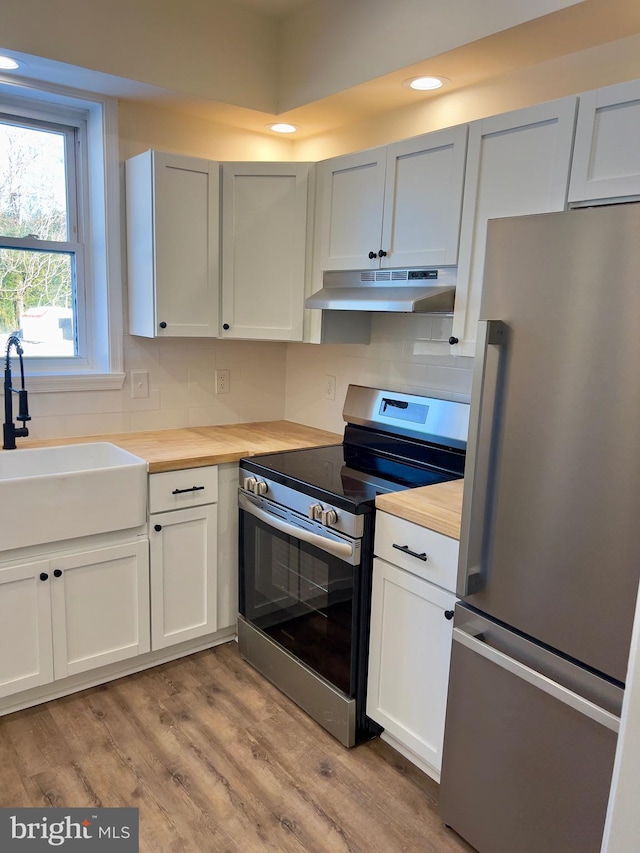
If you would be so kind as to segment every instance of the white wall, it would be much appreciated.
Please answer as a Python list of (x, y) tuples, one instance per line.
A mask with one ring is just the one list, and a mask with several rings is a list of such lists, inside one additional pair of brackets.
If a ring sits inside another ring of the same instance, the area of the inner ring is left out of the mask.
[[(29, 400), (32, 419), (29, 425), (31, 438), (41, 438), (100, 434), (279, 419), (284, 416), (284, 401), (286, 358), (286, 344), (226, 341), (174, 339), (155, 340), (126, 336), (124, 353), (127, 376), (122, 390), (86, 392), (30, 393)], [(130, 370), (148, 370), (150, 392), (148, 398), (132, 399), (129, 376)], [(215, 369), (230, 369), (230, 394), (215, 395)]]
[(285, 111), (335, 93), (506, 29), (575, 4), (581, 0), (483, 0), (480, 13), (477, 0), (450, 0), (446, 3), (426, 3), (422, 0), (315, 0), (283, 20), (279, 96), (279, 111)]
[[(417, 393), (469, 402), (471, 389), (472, 359), (451, 356), (448, 341), (451, 331), (451, 318), (398, 314), (373, 317), (371, 343), (367, 345), (332, 345), (288, 344), (286, 358), (286, 399), (285, 414), (287, 419), (338, 432), (343, 431), (342, 408), (348, 383)], [(325, 400), (326, 376), (336, 376), (336, 392), (334, 401)]]
[(602, 45), (526, 67), (449, 93), (445, 92), (435, 98), (420, 98), (413, 104), (365, 120), (349, 122), (328, 132), (295, 142), (295, 159), (315, 161), (388, 143), (463, 123), (629, 80), (640, 79), (640, 35), (633, 35)]

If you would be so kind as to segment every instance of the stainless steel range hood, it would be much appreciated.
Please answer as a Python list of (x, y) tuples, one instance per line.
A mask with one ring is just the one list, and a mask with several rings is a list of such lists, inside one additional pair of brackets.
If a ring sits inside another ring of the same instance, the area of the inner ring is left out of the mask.
[(449, 314), (453, 313), (457, 268), (450, 268), (365, 270), (357, 271), (326, 271), (323, 276), (323, 287), (305, 301), (305, 307), (328, 310)]

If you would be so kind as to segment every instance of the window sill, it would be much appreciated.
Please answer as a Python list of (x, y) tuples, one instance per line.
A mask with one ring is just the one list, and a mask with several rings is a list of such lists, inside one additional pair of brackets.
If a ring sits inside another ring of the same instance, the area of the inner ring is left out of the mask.
[(29, 393), (46, 393), (76, 391), (93, 391), (116, 390), (122, 389), (126, 373), (107, 373), (65, 374), (33, 375), (25, 374), (25, 387)]

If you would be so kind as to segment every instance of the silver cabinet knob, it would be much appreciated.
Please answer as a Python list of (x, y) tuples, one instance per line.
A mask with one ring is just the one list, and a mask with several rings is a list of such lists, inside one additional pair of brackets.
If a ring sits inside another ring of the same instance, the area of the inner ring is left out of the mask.
[(331, 525), (336, 523), (338, 518), (336, 511), (332, 509), (326, 509), (321, 512), (321, 521), (324, 526)]
[(321, 504), (311, 504), (308, 508), (308, 517), (312, 520), (320, 520), (322, 512), (323, 512), (323, 508)]

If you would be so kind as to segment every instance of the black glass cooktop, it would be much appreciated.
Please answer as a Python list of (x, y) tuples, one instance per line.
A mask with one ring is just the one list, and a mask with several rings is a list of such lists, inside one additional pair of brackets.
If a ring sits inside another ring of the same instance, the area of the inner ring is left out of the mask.
[(334, 504), (345, 503), (356, 506), (372, 503), (377, 495), (460, 478), (462, 472), (427, 466), (424, 462), (382, 454), (365, 447), (344, 443), (325, 447), (289, 451), (252, 457), (242, 460), (242, 467), (253, 472)]

